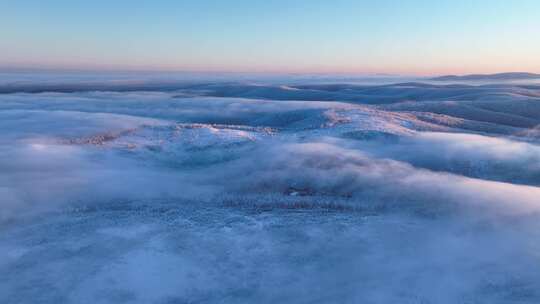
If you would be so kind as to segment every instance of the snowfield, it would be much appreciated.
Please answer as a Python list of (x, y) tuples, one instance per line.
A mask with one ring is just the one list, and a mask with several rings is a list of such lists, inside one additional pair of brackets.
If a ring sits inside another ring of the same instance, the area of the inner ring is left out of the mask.
[(395, 79), (377, 84), (375, 80), (353, 82), (295, 79), (261, 79), (254, 81), (195, 79), (188, 81), (80, 81), (71, 82), (11, 81), (3, 75), (0, 90), (0, 303), (449, 303), (540, 303), (540, 84), (530, 83), (440, 83), (428, 80)]

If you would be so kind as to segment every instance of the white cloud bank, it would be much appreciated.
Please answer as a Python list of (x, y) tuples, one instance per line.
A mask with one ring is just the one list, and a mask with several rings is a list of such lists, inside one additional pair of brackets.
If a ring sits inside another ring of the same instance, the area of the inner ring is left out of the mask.
[(453, 126), (441, 123), (449, 118), (432, 114), (435, 119), (427, 123), (418, 112), (394, 112), (375, 107), (334, 102), (263, 100), (223, 97), (173, 97), (185, 92), (96, 92), (0, 95), (0, 230), (0, 282), (0, 302), (13, 303), (188, 303), (192, 302), (239, 303), (311, 302), (325, 303), (537, 303), (540, 299), (538, 228), (540, 221), (540, 147), (529, 137), (498, 138), (503, 125), (468, 133), (461, 128), (465, 122), (456, 119)]

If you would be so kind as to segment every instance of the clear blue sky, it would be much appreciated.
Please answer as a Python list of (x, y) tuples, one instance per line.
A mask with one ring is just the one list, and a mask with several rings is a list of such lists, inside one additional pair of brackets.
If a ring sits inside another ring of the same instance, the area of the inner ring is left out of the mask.
[(229, 71), (383, 73), (429, 74), (514, 71), (540, 72), (540, 1), (535, 0), (323, 0), (89, 0), (0, 0), (0, 66), (9, 67), (85, 68), (92, 69), (143, 69)]

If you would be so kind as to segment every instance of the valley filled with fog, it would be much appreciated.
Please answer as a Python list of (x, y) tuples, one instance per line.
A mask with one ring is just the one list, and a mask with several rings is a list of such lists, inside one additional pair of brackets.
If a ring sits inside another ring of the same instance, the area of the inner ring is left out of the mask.
[(0, 77), (0, 303), (439, 303), (540, 303), (540, 85), (538, 81), (475, 80), (445, 81), (391, 77), (352, 79), (313, 77), (192, 77), (188, 80), (138, 80), (128, 76), (103, 81), (101, 76), (67, 81), (62, 78), (22, 78), (12, 82), (9, 74)]

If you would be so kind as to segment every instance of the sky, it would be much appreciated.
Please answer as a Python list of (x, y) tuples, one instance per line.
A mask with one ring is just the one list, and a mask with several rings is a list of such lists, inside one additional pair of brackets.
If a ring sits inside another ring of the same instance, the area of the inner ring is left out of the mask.
[(0, 68), (35, 68), (113, 70), (138, 70), (301, 73), (410, 74), (426, 75), (445, 74), (488, 73), (512, 71), (540, 72), (540, 0), (411, 0), (405, 1), (383, 0), (226, 0), (138, 0), (92, 0), (0, 0)]

